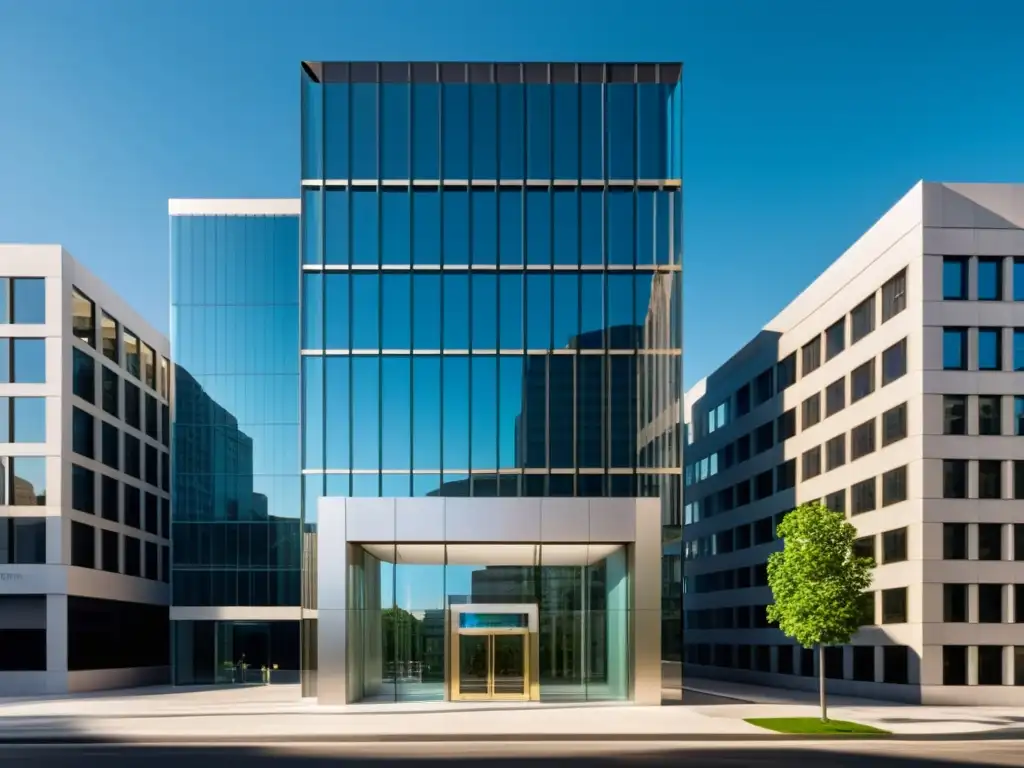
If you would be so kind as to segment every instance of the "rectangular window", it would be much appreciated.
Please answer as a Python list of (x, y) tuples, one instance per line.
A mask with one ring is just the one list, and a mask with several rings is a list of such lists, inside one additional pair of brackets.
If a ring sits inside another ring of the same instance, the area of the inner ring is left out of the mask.
[(145, 447), (145, 461), (144, 465), (145, 471), (145, 479), (147, 483), (155, 487), (159, 486), (159, 457), (157, 449), (154, 446), (146, 444)]
[(96, 319), (94, 303), (76, 288), (72, 287), (71, 305), (72, 323), (72, 331), (74, 336), (90, 346), (95, 348), (95, 323)]
[(120, 573), (119, 537), (116, 531), (103, 530), (101, 534), (101, 554), (102, 570), (113, 573)]
[(1002, 460), (978, 460), (978, 498), (983, 499), (1002, 499)]
[(128, 425), (137, 429), (141, 430), (141, 393), (139, 388), (126, 380), (124, 382), (124, 420)]
[(967, 328), (943, 328), (943, 369), (948, 370), (967, 370)]
[(816, 477), (821, 474), (821, 446), (816, 446), (802, 454), (802, 480), (807, 480)]
[(776, 471), (776, 487), (777, 491), (783, 491), (794, 487), (796, 483), (796, 459), (791, 459), (777, 466)]
[(751, 392), (749, 384), (745, 384), (736, 391), (736, 406), (737, 416), (740, 417), (749, 413), (751, 409)]
[(120, 384), (118, 374), (113, 370), (105, 366), (101, 366), (102, 407), (104, 411), (118, 419), (119, 417), (119, 388)]
[(952, 499), (967, 499), (967, 460), (943, 460), (943, 498)]
[(944, 434), (949, 435), (967, 435), (966, 422), (966, 411), (967, 395), (943, 395), (944, 422)]
[(1013, 371), (1024, 371), (1024, 329), (1019, 328), (1015, 328), (1013, 332)]
[(907, 587), (894, 588), (882, 590), (882, 624), (906, 623), (908, 611), (907, 606)]
[(159, 512), (158, 499), (156, 495), (148, 492), (144, 494), (145, 509), (144, 507), (144, 530), (148, 533), (155, 535), (159, 535)]
[[(1019, 686), (1024, 686), (1024, 646), (1018, 646), (1013, 648), (1014, 662), (1014, 685)], [(1023, 296), (1020, 300), (1024, 300)]]
[[(30, 517), (0, 517), (0, 565), (46, 564), (46, 518)], [(0, 669), (4, 669), (2, 660), (0, 660)]]
[(826, 508), (834, 512), (845, 515), (846, 509), (846, 490), (843, 489), (826, 496), (824, 501)]
[(140, 378), (141, 367), (139, 339), (135, 334), (128, 329), (124, 327), (122, 335), (125, 360), (125, 366), (128, 372), (136, 378)]
[(739, 482), (735, 487), (736, 493), (736, 506), (739, 507), (747, 505), (751, 502), (751, 491), (750, 482), (746, 480)]
[(774, 423), (769, 421), (757, 428), (754, 433), (754, 453), (756, 455), (771, 449), (774, 444)]
[(839, 412), (845, 408), (846, 384), (845, 376), (827, 386), (825, 394), (826, 404), (826, 417), (829, 417)]
[(768, 498), (774, 493), (773, 479), (773, 474), (770, 469), (757, 475), (754, 480), (755, 491), (754, 492), (754, 500), (762, 500)]
[(873, 358), (854, 369), (851, 374), (850, 391), (850, 404), (855, 403), (872, 393), (875, 387), (875, 360)]
[(826, 442), (826, 470), (831, 471), (845, 464), (846, 462), (846, 433), (835, 436)]
[[(0, 418), (4, 421), (11, 419), (10, 426), (11, 430), (10, 441), (17, 443), (42, 443), (46, 441), (46, 397), (14, 397), (9, 399), (11, 412), (3, 414)], [(8, 399), (0, 397), (0, 407), (6, 411)]]
[(943, 646), (943, 686), (960, 686), (967, 685), (968, 650), (967, 646)]
[(875, 545), (875, 536), (864, 536), (855, 540), (853, 546), (853, 553), (854, 557), (871, 559), (872, 561), (876, 560)]
[(943, 300), (968, 300), (968, 259), (964, 257), (943, 257)]
[(1024, 257), (1015, 257), (1013, 264), (1013, 299), (1016, 301), (1024, 301)]
[(982, 257), (977, 260), (977, 284), (979, 301), (1001, 301), (1003, 297), (1003, 259), (998, 257)]
[(882, 647), (883, 657), (883, 682), (889, 684), (908, 684), (909, 680), (909, 647), (900, 645)]
[(80, 398), (90, 403), (95, 403), (95, 361), (91, 355), (75, 347), (72, 352), (72, 375), (73, 393)]
[(104, 356), (116, 364), (120, 362), (119, 350), (118, 346), (119, 326), (118, 322), (112, 317), (104, 312), (101, 317), (101, 349)]
[(904, 403), (883, 413), (882, 418), (882, 439), (881, 444), (884, 447), (907, 437), (907, 404)]
[(751, 438), (750, 433), (737, 438), (736, 445), (737, 461), (740, 463), (747, 461), (751, 458)]
[(794, 408), (783, 413), (777, 420), (777, 429), (778, 441), (782, 442), (796, 435), (796, 409)]
[(142, 461), (141, 452), (141, 445), (139, 439), (132, 435), (125, 433), (124, 438), (124, 469), (125, 473), (135, 478), (141, 479), (142, 475), (141, 466)]
[(145, 578), (156, 581), (159, 577), (159, 571), (158, 548), (156, 543), (148, 540), (145, 544)]
[(979, 583), (977, 587), (978, 593), (978, 622), (983, 623), (1003, 623), (1004, 586), (1000, 584)]
[(796, 382), (797, 367), (795, 351), (778, 363), (776, 367), (776, 384), (777, 392), (781, 392)]
[(159, 437), (159, 414), (158, 401), (154, 396), (147, 393), (145, 396), (145, 433), (156, 441)]
[(943, 621), (949, 623), (966, 623), (969, 617), (968, 606), (968, 584), (943, 584)]
[(139, 539), (131, 536), (124, 536), (124, 575), (141, 577), (141, 543)]
[(72, 508), (79, 511), (90, 514), (95, 514), (95, 476), (93, 471), (77, 465), (72, 465), (72, 494)]
[(875, 510), (877, 506), (876, 497), (876, 478), (870, 478), (855, 484), (851, 488), (851, 514), (854, 515), (865, 513)]
[(887, 506), (907, 500), (907, 467), (903, 466), (883, 473), (882, 478), (882, 506)]
[(906, 527), (886, 532), (881, 535), (882, 543), (882, 564), (887, 564), (906, 561), (908, 558), (908, 548), (907, 544), (908, 530)]
[(875, 295), (872, 294), (853, 309), (851, 313), (851, 345), (863, 338), (875, 329)]
[(125, 483), (123, 487), (124, 489), (124, 524), (137, 529), (141, 529), (141, 494), (140, 489), (132, 485)]
[(978, 685), (1003, 685), (1003, 650), (1002, 646), (983, 645), (978, 647)]
[(873, 646), (853, 646), (852, 650), (853, 654), (853, 681), (875, 682), (875, 647)]
[(1002, 560), (1002, 524), (983, 523), (977, 525), (978, 541), (978, 559), (984, 561), (997, 561)]
[(978, 328), (978, 370), (1002, 370), (1002, 328)]
[(1014, 434), (1018, 436), (1024, 436), (1024, 396), (1019, 395), (1014, 397)]
[(885, 386), (894, 381), (904, 376), (907, 371), (907, 340), (903, 339), (882, 352), (882, 386)]
[(966, 523), (943, 523), (943, 559), (950, 560), (967, 560), (967, 555), (968, 528)]
[(851, 462), (876, 451), (876, 432), (875, 419), (873, 418), (853, 428), (850, 437), (850, 446)]
[[(46, 340), (41, 338), (16, 338), (0, 340), (0, 354), (4, 373), (0, 378), (3, 382), (24, 383), (44, 383), (46, 379)], [(10, 356), (8, 359), (8, 343), (10, 347)]]
[(845, 317), (828, 328), (825, 332), (825, 358), (826, 362), (832, 359), (845, 349)]
[(1016, 500), (1024, 500), (1024, 460), (1014, 460), (1013, 465), (1013, 498)]
[(770, 367), (757, 376), (754, 382), (754, 405), (756, 406), (765, 403), (773, 397), (773, 369)]
[(882, 301), (882, 324), (906, 309), (906, 268), (883, 284), (881, 291)]
[(802, 368), (802, 376), (806, 376), (821, 366), (821, 339), (820, 334), (801, 348)]
[(101, 502), (100, 513), (102, 518), (114, 522), (120, 522), (120, 484), (118, 480), (112, 477), (101, 475)]
[(143, 366), (144, 381), (149, 388), (155, 391), (157, 387), (156, 362), (156, 358), (154, 350), (148, 345), (143, 343), (142, 348), (143, 358), (142, 362)]
[(820, 393), (815, 393), (803, 401), (801, 408), (802, 412), (802, 429), (805, 430), (821, 421), (821, 400)]
[(71, 521), (71, 565), (76, 567), (95, 568), (95, 527), (76, 521)]

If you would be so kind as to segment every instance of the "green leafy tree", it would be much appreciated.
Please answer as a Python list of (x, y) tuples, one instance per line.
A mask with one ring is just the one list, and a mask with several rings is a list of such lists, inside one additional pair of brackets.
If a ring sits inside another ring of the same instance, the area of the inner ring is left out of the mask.
[(821, 719), (827, 721), (824, 654), (825, 646), (847, 644), (861, 625), (861, 599), (866, 589), (871, 585), (873, 559), (855, 556), (856, 529), (841, 516), (818, 503), (803, 504), (785, 516), (776, 532), (783, 541), (783, 549), (770, 555), (768, 562), (768, 579), (774, 598), (774, 604), (768, 606), (768, 619), (805, 648), (819, 648)]

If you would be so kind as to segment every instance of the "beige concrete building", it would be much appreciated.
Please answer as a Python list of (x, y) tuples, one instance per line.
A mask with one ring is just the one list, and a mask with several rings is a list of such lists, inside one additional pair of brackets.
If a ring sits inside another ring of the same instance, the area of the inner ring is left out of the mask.
[(936, 704), (1024, 704), (1024, 387), (1024, 185), (921, 183), (903, 198), (739, 352), (684, 397), (687, 428), (684, 557), (685, 673), (807, 689), (816, 685), (816, 653), (799, 648), (766, 621), (765, 607), (772, 599), (764, 568), (768, 554), (782, 546), (773, 534), (781, 515), (798, 504), (816, 499), (847, 515), (860, 534), (858, 545), (878, 562), (862, 628), (850, 646), (827, 649), (826, 672), (833, 692)]

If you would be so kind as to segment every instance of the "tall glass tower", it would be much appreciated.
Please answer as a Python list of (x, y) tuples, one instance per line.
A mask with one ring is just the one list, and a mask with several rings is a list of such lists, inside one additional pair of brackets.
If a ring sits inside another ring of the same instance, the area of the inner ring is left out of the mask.
[[(663, 508), (663, 654), (679, 659), (681, 580), (678, 556), (681, 486), (681, 71), (680, 64), (594, 63), (307, 62), (302, 65), (301, 234), (301, 395), (304, 669), (316, 669), (316, 563), (317, 501), (320, 497), (659, 497)], [(563, 640), (541, 615), (540, 677), (586, 679), (581, 663), (599, 638)], [(416, 653), (400, 649), (409, 638), (386, 628), (382, 646), (384, 675), (412, 662), (430, 668), (430, 611), (416, 619)], [(554, 590), (579, 595), (550, 573), (510, 573), (504, 565), (490, 576), (473, 576), (472, 585), (530, 585), (542, 608)], [(409, 610), (394, 582), (389, 627), (399, 626)], [(309, 675), (305, 692), (313, 693), (315, 676)]]

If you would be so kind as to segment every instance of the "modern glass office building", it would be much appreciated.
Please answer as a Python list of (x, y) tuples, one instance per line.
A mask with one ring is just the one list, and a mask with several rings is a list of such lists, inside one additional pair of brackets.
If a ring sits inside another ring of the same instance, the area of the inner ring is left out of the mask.
[(679, 658), (681, 597), (678, 546), (681, 470), (679, 411), (681, 372), (681, 93), (679, 64), (418, 63), (304, 63), (302, 68), (301, 341), (304, 691), (325, 701), (479, 698), (660, 700), (660, 658)]
[(174, 361), (172, 647), (176, 685), (261, 681), (263, 666), (278, 666), (275, 681), (298, 680), (300, 657), (300, 604), (299, 347), (299, 219), (296, 201), (171, 200), (172, 356)]

